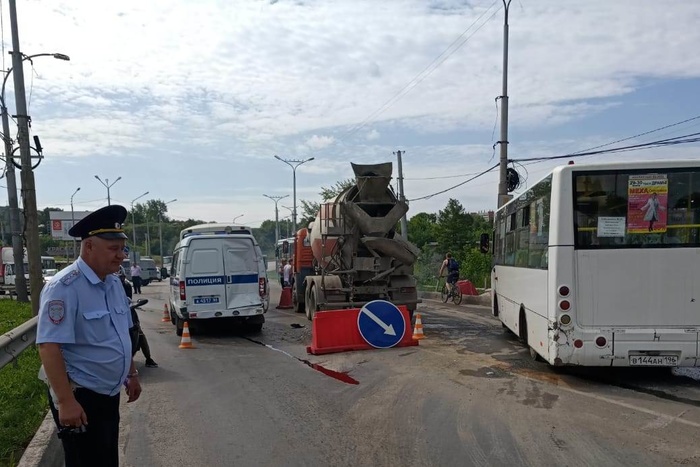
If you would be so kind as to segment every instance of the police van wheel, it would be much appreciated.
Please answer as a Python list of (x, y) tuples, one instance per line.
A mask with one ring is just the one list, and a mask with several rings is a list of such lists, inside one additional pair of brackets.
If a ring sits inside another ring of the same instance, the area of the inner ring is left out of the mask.
[(181, 337), (183, 333), (184, 325), (184, 321), (178, 317), (176, 317), (176, 324), (175, 322), (176, 328), (176, 335), (179, 337)]

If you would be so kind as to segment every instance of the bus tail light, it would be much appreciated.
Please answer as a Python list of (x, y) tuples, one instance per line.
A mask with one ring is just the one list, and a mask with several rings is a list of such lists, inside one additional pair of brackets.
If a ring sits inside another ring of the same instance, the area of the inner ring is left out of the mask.
[(607, 341), (605, 337), (604, 336), (600, 336), (598, 337), (597, 337), (595, 342), (598, 347), (605, 347), (607, 343)]
[(179, 281), (179, 288), (180, 300), (185, 301), (186, 299), (185, 282), (183, 281)]
[(560, 300), (559, 306), (562, 311), (568, 311), (571, 307), (571, 305), (569, 301), (567, 300), (562, 300), (561, 302)]
[(561, 286), (558, 291), (560, 296), (565, 297), (566, 297), (570, 294), (570, 290), (569, 287), (565, 286)]
[(583, 342), (581, 339), (578, 339), (574, 340), (574, 347), (578, 349), (582, 348), (584, 343)]
[(259, 294), (262, 298), (265, 294), (266, 284), (266, 280), (264, 277), (260, 277), (259, 280)]
[(560, 323), (563, 325), (568, 325), (571, 323), (571, 319), (570, 315), (566, 314), (564, 314), (560, 316)]

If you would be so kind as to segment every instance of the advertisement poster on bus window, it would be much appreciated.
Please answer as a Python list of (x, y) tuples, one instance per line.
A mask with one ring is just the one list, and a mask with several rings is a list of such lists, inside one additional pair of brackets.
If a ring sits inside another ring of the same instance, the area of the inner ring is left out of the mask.
[(630, 175), (628, 185), (628, 233), (632, 234), (665, 233), (667, 228), (668, 177), (664, 174), (647, 174), (645, 175)]

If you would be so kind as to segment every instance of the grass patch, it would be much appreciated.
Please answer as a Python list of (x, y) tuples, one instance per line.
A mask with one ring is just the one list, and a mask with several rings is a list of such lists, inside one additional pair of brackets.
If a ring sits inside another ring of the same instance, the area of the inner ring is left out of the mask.
[[(37, 378), (40, 362), (38, 351), (35, 347), (30, 347), (21, 354), (16, 363), (11, 363), (0, 370), (0, 466), (14, 466), (19, 460), (23, 451), (26, 447), (41, 423), (46, 414), (48, 407), (46, 385)], [(0, 334), (4, 334), (31, 318), (31, 304), (7, 300), (0, 300)]]

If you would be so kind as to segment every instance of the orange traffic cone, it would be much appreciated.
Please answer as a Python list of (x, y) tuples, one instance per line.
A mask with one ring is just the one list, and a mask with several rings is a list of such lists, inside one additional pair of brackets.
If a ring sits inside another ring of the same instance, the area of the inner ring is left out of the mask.
[(423, 332), (423, 325), (422, 323), (420, 314), (416, 314), (416, 319), (413, 336), (412, 336), (414, 340), (420, 340), (425, 338), (426, 337)]
[(182, 337), (181, 342), (179, 346), (180, 349), (193, 349), (195, 348), (191, 340), (189, 328), (187, 320), (185, 321), (183, 327)]
[(160, 321), (165, 322), (170, 322), (171, 320), (170, 314), (168, 309), (168, 305), (166, 304), (164, 304), (164, 308), (162, 320)]

